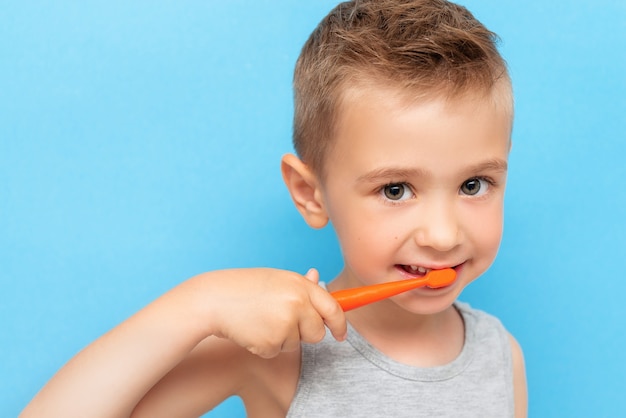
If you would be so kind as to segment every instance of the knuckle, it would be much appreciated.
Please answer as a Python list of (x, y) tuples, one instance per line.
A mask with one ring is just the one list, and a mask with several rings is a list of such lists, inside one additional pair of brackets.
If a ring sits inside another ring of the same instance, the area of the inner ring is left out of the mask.
[(344, 314), (343, 310), (337, 301), (333, 299), (333, 303), (329, 305), (328, 312), (329, 316), (335, 317), (339, 315), (343, 315)]
[(267, 359), (275, 357), (279, 352), (280, 351), (275, 348), (270, 346), (266, 347), (257, 346), (253, 346), (247, 348), (249, 352), (262, 358)]
[(271, 358), (276, 356), (281, 350), (283, 340), (279, 338), (275, 335), (270, 335), (259, 339), (254, 342), (246, 347), (248, 351), (262, 358)]

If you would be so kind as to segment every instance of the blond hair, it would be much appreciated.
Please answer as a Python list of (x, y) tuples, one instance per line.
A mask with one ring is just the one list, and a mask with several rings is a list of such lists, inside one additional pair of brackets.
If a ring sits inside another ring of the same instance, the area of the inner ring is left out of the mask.
[(476, 19), (466, 8), (444, 0), (354, 0), (340, 3), (321, 21), (306, 42), (297, 61), (294, 76), (294, 96), (295, 106), (293, 140), (295, 149), (300, 158), (318, 174), (322, 174), (325, 156), (331, 143), (340, 109), (341, 100), (347, 89), (356, 86), (365, 87), (372, 84), (393, 87), (416, 98), (442, 94), (448, 97), (455, 97), (471, 91), (489, 93), (500, 79), (506, 80), (510, 91), (510, 84), (506, 63), (497, 50), (497, 36)]

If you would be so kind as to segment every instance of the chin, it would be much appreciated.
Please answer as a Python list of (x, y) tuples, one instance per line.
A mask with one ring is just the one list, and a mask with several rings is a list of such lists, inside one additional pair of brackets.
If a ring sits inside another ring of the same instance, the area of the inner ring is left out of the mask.
[(457, 281), (446, 287), (436, 289), (426, 288), (419, 288), (397, 296), (395, 300), (397, 304), (407, 311), (415, 314), (424, 315), (434, 315), (445, 311), (451, 307), (456, 301), (464, 286)]
[(436, 315), (446, 311), (452, 307), (456, 299), (446, 300), (447, 301), (440, 300), (436, 301), (432, 300), (422, 301), (417, 300), (405, 302), (396, 302), (398, 306), (407, 312), (412, 314), (425, 316), (428, 315)]

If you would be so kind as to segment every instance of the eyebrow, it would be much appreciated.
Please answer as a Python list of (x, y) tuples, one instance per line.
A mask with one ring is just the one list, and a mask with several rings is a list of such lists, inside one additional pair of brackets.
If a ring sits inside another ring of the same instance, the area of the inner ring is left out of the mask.
[[(358, 177), (356, 182), (365, 183), (375, 183), (387, 180), (392, 180), (421, 177), (426, 178), (431, 177), (430, 173), (420, 168), (388, 167), (375, 169)], [(469, 175), (486, 171), (493, 172), (506, 172), (508, 168), (507, 161), (502, 159), (491, 159), (480, 163), (466, 167), (463, 171)]]
[(491, 159), (481, 163), (468, 167), (467, 170), (469, 172), (482, 172), (487, 171), (506, 172), (508, 169), (508, 164), (506, 160), (495, 158), (497, 159)]
[(399, 179), (419, 177), (427, 177), (429, 176), (427, 172), (421, 169), (416, 168), (386, 167), (373, 170), (358, 177), (356, 182), (363, 183), (376, 183), (381, 181)]

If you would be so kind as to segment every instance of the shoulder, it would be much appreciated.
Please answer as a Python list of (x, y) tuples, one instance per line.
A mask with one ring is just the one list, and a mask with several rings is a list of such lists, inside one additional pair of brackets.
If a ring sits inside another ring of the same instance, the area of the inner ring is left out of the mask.
[[(224, 393), (220, 398), (220, 402), (230, 396), (239, 396), (244, 402), (248, 417), (262, 417), (285, 416), (294, 396), (299, 379), (301, 356), (301, 348), (295, 351), (283, 352), (272, 358), (262, 358), (237, 345), (230, 341), (221, 339), (219, 343), (218, 354), (215, 347), (209, 349), (198, 359), (198, 363), (208, 364), (211, 369), (203, 366), (207, 372), (207, 379), (202, 391), (206, 393), (214, 393), (228, 387), (228, 393)], [(221, 377), (217, 378), (212, 375), (216, 370)]]
[(524, 357), (521, 347), (515, 338), (509, 333), (508, 336), (510, 342), (513, 367), (514, 402), (515, 404), (515, 418), (522, 418), (527, 416), (527, 387)]
[(506, 359), (506, 363), (510, 365), (511, 374), (512, 374), (513, 393), (512, 393), (516, 418), (527, 417), (527, 389), (525, 367), (523, 352), (521, 347), (517, 340), (507, 330), (498, 318), (490, 314), (479, 309), (473, 308), (468, 304), (457, 301), (456, 306), (461, 313), (466, 323), (467, 331), (473, 334), (479, 344), (485, 340), (494, 341), (499, 341), (498, 346), (503, 350), (502, 354)]
[(248, 369), (247, 378), (237, 394), (245, 402), (248, 417), (262, 417), (285, 416), (294, 398), (300, 375), (301, 357), (301, 349), (290, 352), (283, 352), (271, 359), (266, 359), (250, 354), (245, 355)]

